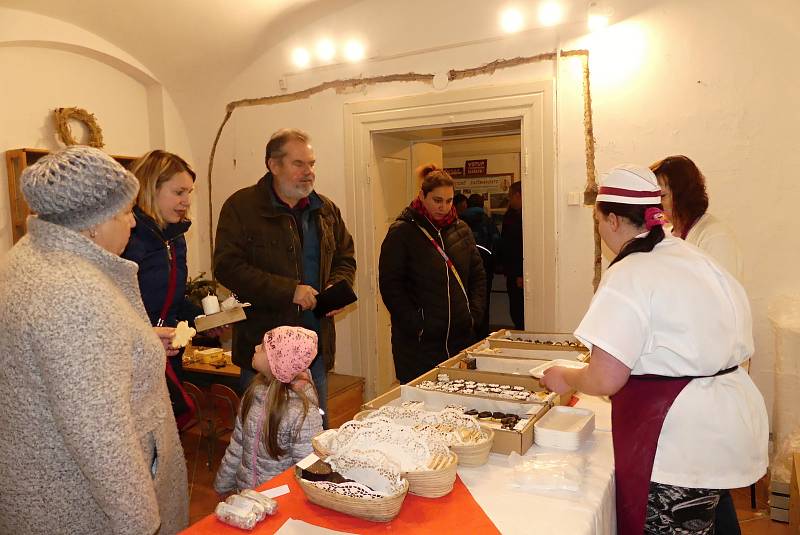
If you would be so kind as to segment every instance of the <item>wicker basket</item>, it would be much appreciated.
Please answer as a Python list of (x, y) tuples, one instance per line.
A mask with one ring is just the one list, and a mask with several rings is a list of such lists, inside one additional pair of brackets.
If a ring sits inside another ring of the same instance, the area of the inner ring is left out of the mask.
[(451, 451), (446, 458), (433, 461), (436, 465), (436, 469), (431, 470), (406, 472), (402, 475), (409, 481), (409, 492), (415, 495), (431, 498), (437, 498), (448, 494), (452, 491), (456, 477), (456, 471), (459, 460), (457, 454)]
[(457, 454), (459, 465), (470, 467), (480, 466), (486, 463), (493, 444), (494, 436), (494, 431), (490, 428), (481, 425), (481, 429), (486, 437), (483, 441), (473, 444), (451, 445), (450, 449)]
[(360, 518), (377, 522), (388, 522), (395, 518), (398, 514), (409, 488), (409, 482), (403, 479), (403, 491), (396, 495), (383, 498), (361, 499), (342, 495), (327, 491), (318, 487), (296, 475), (299, 484), (309, 501), (317, 505)]

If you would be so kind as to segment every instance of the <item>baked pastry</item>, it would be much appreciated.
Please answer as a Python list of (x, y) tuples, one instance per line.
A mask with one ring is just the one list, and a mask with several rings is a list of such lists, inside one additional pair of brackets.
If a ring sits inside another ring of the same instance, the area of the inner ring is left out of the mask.
[(182, 321), (177, 324), (171, 343), (171, 347), (175, 349), (185, 347), (196, 333), (195, 329), (188, 326), (188, 321)]

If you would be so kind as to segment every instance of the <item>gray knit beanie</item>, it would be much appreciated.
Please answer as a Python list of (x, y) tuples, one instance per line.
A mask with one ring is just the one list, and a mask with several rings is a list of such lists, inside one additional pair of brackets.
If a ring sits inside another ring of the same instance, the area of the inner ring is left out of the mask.
[(70, 146), (57, 152), (45, 156), (24, 170), (21, 179), (21, 189), (30, 208), (41, 219), (76, 230), (84, 230), (110, 219), (135, 200), (139, 187), (138, 179), (120, 164), (101, 150), (86, 146)]

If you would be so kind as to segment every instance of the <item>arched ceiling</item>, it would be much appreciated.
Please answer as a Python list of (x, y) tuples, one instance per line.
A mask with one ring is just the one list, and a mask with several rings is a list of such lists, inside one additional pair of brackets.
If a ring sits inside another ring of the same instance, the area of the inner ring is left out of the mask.
[(237, 73), (268, 47), (289, 35), (304, 24), (357, 1), (353, 0), (146, 0), (125, 1), (121, 0), (0, 0), (0, 6), (27, 11), (69, 22), (103, 38), (129, 53), (149, 68), (166, 86), (176, 88), (195, 83), (218, 85)]

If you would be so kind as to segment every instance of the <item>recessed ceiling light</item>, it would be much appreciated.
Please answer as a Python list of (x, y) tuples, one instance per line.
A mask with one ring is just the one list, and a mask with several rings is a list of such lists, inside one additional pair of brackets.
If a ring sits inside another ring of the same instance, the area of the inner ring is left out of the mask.
[(552, 26), (558, 24), (563, 19), (563, 8), (558, 2), (552, 1), (546, 1), (540, 5), (538, 13), (540, 23), (545, 26)]
[(504, 32), (511, 33), (515, 33), (522, 29), (524, 23), (524, 19), (520, 11), (515, 8), (507, 8), (500, 14), (500, 25)]
[(336, 48), (333, 42), (329, 39), (321, 39), (317, 44), (315, 49), (318, 59), (324, 62), (329, 61), (333, 59), (336, 53)]
[(347, 42), (344, 47), (344, 52), (345, 58), (349, 61), (354, 62), (359, 61), (363, 59), (365, 55), (365, 51), (364, 47), (362, 43), (354, 39)]
[(299, 68), (304, 68), (309, 65), (311, 57), (310, 53), (304, 48), (298, 47), (293, 50), (291, 56), (292, 61), (295, 66)]

